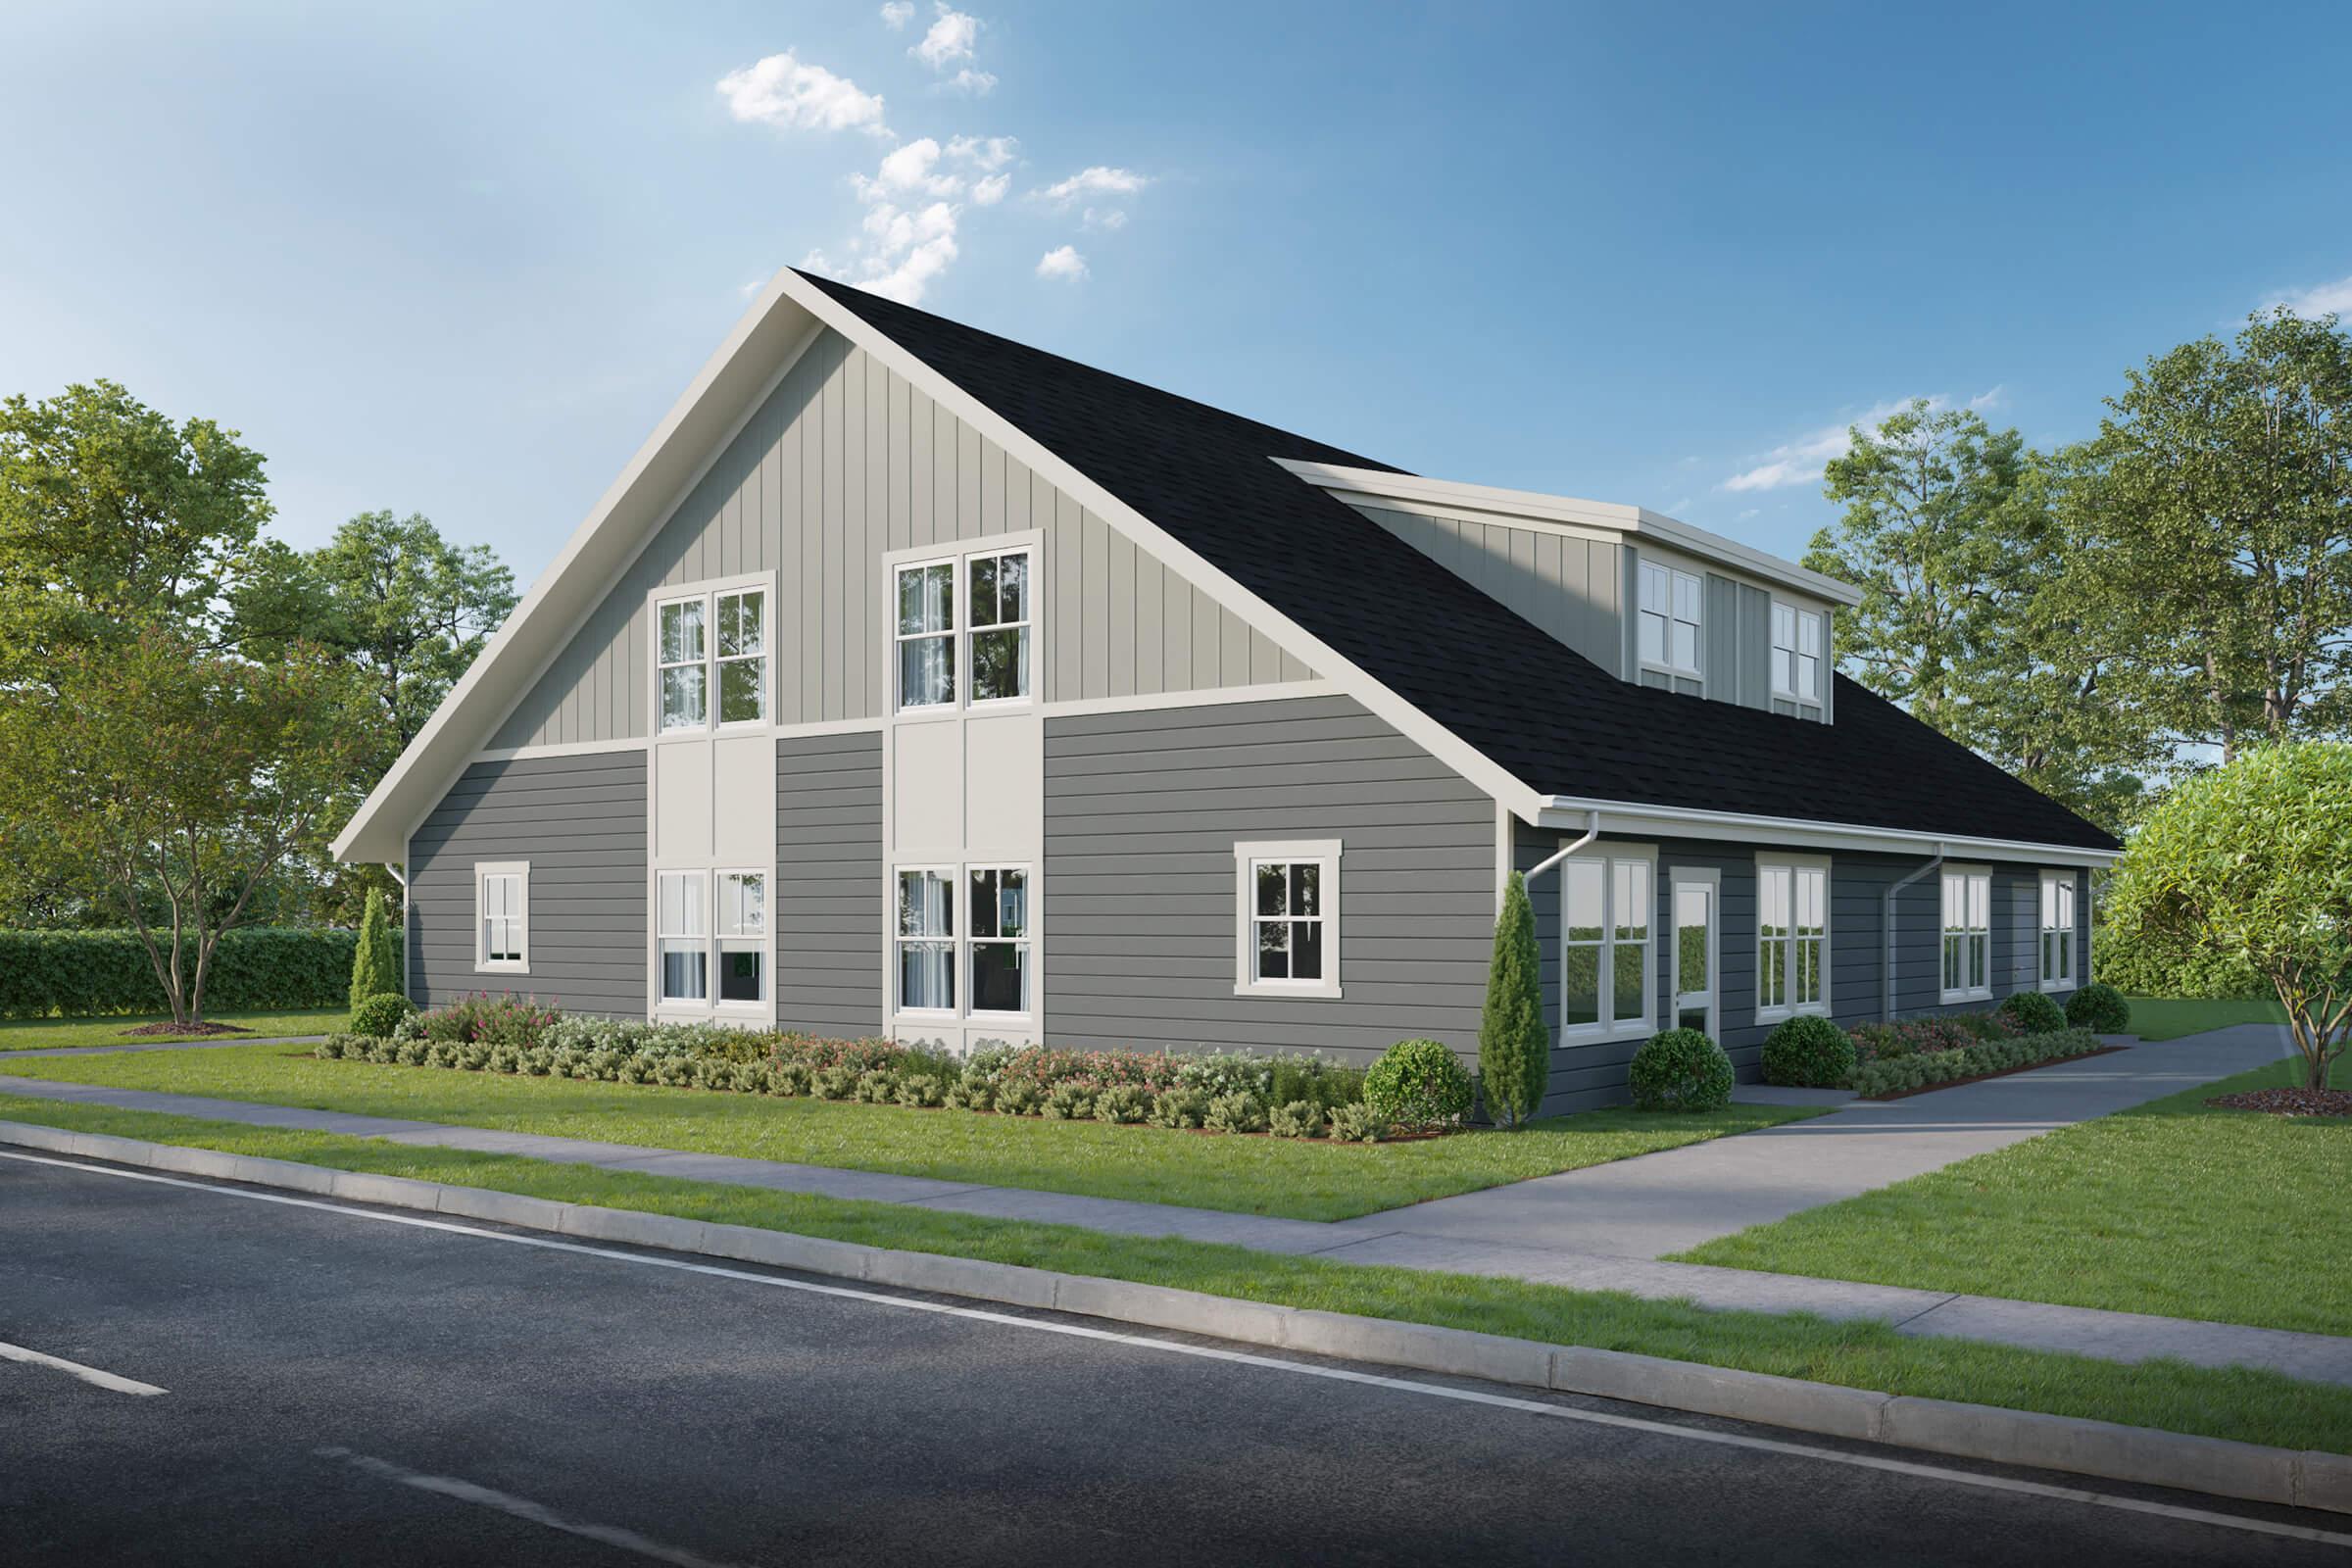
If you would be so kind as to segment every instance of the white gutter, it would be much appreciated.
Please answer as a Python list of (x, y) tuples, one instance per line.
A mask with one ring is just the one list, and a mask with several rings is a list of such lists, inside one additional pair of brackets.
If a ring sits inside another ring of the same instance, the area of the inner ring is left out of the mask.
[(1900, 879), (1888, 885), (1883, 892), (1883, 929), (1885, 944), (1882, 991), (1883, 1001), (1882, 1021), (1892, 1022), (1894, 1015), (1894, 973), (1897, 949), (1895, 921), (1896, 895), (1941, 866), (1945, 858), (1944, 846), (1938, 845), (1932, 858)]
[(1892, 849), (1903, 846), (1932, 847), (1939, 857), (1948, 849), (1997, 858), (2097, 867), (2111, 864), (2123, 852), (2082, 847), (1925, 833), (1814, 819), (1783, 818), (1742, 813), (1554, 795), (1541, 798), (1538, 812), (1582, 813), (1604, 810), (1616, 816), (1645, 823), (1676, 824), (1731, 830), (1764, 830), (1812, 840), (1844, 839), (1870, 841)]

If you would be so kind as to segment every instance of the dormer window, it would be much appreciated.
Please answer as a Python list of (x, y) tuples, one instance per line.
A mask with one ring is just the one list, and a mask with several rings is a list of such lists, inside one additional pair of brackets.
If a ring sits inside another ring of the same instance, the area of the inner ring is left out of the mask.
[(1642, 665), (1691, 678), (1700, 676), (1699, 651), (1702, 617), (1703, 586), (1699, 576), (1645, 561), (1640, 564), (1638, 650)]
[(1776, 600), (1771, 611), (1771, 662), (1773, 696), (1788, 701), (1813, 705), (1821, 703), (1821, 670), (1824, 635), (1824, 617), (1818, 612), (1801, 611)]

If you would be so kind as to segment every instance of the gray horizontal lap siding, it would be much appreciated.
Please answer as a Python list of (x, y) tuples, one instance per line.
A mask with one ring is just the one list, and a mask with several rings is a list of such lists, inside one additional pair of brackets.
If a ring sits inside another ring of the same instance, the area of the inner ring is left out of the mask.
[[(1362, 1061), (1402, 1038), (1427, 1035), (1474, 1055), (1493, 925), (1494, 805), (1489, 797), (1348, 698), (1317, 698), (1049, 718), (1045, 738), (1046, 841), (1041, 917), (1048, 1038), (1054, 1044), (1318, 1050)], [(1340, 999), (1235, 996), (1237, 931), (1235, 844), (1244, 840), (1339, 839), (1342, 843)]]
[[(642, 1016), (646, 1013), (646, 770), (642, 753), (607, 753), (477, 762), (467, 768), (411, 838), (410, 995), (422, 1005), (439, 1006), (468, 993), (529, 995), (581, 1011)], [(528, 975), (478, 973), (474, 967), (474, 866), (478, 861), (528, 861)]]
[(778, 741), (776, 936), (776, 991), (780, 1026), (821, 1034), (871, 1035), (884, 1027), (883, 767), (881, 734), (869, 733), (785, 738)]

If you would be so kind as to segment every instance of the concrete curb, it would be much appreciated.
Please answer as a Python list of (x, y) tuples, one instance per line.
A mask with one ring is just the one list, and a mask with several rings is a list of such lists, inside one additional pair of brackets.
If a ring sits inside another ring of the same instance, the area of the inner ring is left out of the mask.
[(0, 1144), (122, 1164), (518, 1226), (579, 1239), (688, 1252), (887, 1286), (1097, 1317), (1253, 1346), (1618, 1400), (1943, 1454), (2352, 1515), (2352, 1455), (2274, 1447), (2096, 1421), (1872, 1392), (1605, 1349), (1555, 1346), (1454, 1329), (1276, 1305), (1187, 1291), (963, 1258), (849, 1244), (768, 1230), (589, 1205), (0, 1120)]

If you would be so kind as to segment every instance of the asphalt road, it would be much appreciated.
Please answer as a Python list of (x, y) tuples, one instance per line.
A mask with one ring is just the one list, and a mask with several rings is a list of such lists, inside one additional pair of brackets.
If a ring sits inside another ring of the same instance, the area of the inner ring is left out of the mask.
[[(1694, 1419), (1656, 1434), (1457, 1396), (1480, 1386), (1434, 1378), (1392, 1387), (1187, 1352), (1207, 1343), (1167, 1337), (1141, 1344), (1052, 1331), (1086, 1321), (1024, 1313), (1011, 1322), (782, 1286), (797, 1277), (750, 1268), (753, 1280), (650, 1265), (628, 1250), (570, 1250), (259, 1200), (237, 1187), (162, 1185), (108, 1171), (0, 1157), (0, 1341), (168, 1391), (140, 1396), (42, 1364), (0, 1358), (0, 1564), (625, 1564), (1426, 1562), (2022, 1564), (2347, 1562), (2343, 1546), (1988, 1486), (1999, 1476), (2352, 1535), (2352, 1520), (1971, 1466), (1972, 1479), (1888, 1472), (1847, 1459), (1917, 1456)], [(1714, 1441), (1740, 1434), (1802, 1443), (1817, 1452), (1778, 1453)], [(1549, 1409), (1659, 1418), (1658, 1412), (1556, 1396)]]

